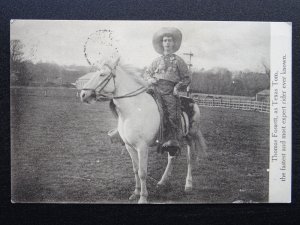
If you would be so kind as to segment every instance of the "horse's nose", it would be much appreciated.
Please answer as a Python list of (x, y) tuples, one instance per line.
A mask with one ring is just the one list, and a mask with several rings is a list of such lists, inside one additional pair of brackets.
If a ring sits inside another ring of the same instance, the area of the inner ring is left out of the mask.
[(83, 99), (85, 97), (85, 93), (83, 93), (82, 96)]

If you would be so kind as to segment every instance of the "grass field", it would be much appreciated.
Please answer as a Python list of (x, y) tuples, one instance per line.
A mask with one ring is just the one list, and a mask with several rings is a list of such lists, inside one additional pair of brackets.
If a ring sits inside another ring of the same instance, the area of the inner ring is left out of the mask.
[[(122, 147), (118, 145), (112, 145), (107, 135), (107, 131), (116, 126), (116, 122), (109, 110), (107, 103), (98, 103), (94, 105), (87, 105), (80, 102), (76, 97), (64, 96), (29, 96), (20, 92), (12, 92), (11, 99), (11, 122), (12, 152), (11, 156), (12, 176), (12, 199), (16, 202), (86, 202), (129, 203), (128, 198), (134, 187), (134, 178), (131, 161), (129, 155), (126, 151), (122, 154)], [(153, 179), (148, 179), (149, 203), (181, 203), (185, 202), (198, 203), (228, 203), (239, 200), (246, 202), (268, 202), (268, 194), (269, 126), (269, 114), (264, 113), (217, 108), (201, 108), (202, 118), (202, 131), (208, 145), (208, 155), (193, 172), (194, 184), (194, 191), (189, 194), (184, 194), (184, 186), (186, 174), (186, 161), (185, 152), (176, 160), (171, 183), (171, 190), (164, 192), (159, 192), (155, 189), (156, 183)], [(148, 171), (152, 178), (159, 180), (166, 165), (166, 155), (159, 155), (153, 148), (150, 152)]]

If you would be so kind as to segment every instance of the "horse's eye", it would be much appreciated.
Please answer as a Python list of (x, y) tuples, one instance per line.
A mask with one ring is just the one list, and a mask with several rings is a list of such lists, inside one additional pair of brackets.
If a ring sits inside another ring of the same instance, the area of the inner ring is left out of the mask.
[(100, 74), (101, 78), (102, 77), (106, 75), (103, 73)]

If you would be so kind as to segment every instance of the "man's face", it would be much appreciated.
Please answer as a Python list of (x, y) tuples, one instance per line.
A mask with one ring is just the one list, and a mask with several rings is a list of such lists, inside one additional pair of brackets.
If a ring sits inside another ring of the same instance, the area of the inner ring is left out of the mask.
[(174, 42), (172, 37), (169, 37), (165, 36), (167, 37), (163, 37), (163, 47), (165, 52), (167, 53), (171, 53), (173, 50), (174, 46)]

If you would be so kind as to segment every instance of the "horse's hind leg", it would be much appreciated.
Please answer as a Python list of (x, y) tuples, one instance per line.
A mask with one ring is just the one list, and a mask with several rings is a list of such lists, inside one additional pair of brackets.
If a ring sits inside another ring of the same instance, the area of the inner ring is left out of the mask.
[(192, 154), (191, 148), (195, 147), (193, 142), (192, 141), (191, 146), (189, 144), (187, 147), (187, 166), (188, 166), (187, 170), (187, 174), (185, 186), (185, 190), (186, 192), (190, 192), (191, 191), (193, 187), (192, 180), (192, 158), (191, 154)]
[(141, 187), (140, 180), (138, 174), (138, 155), (137, 151), (128, 145), (126, 145), (126, 148), (130, 155), (132, 161), (134, 174), (135, 176), (135, 189), (133, 193), (129, 198), (129, 200), (137, 200), (140, 195)]
[(168, 163), (163, 175), (159, 182), (158, 181), (157, 187), (160, 188), (158, 187), (163, 187), (168, 182), (172, 172), (173, 168), (173, 161), (175, 158), (175, 156), (170, 156), (169, 152), (168, 155)]

